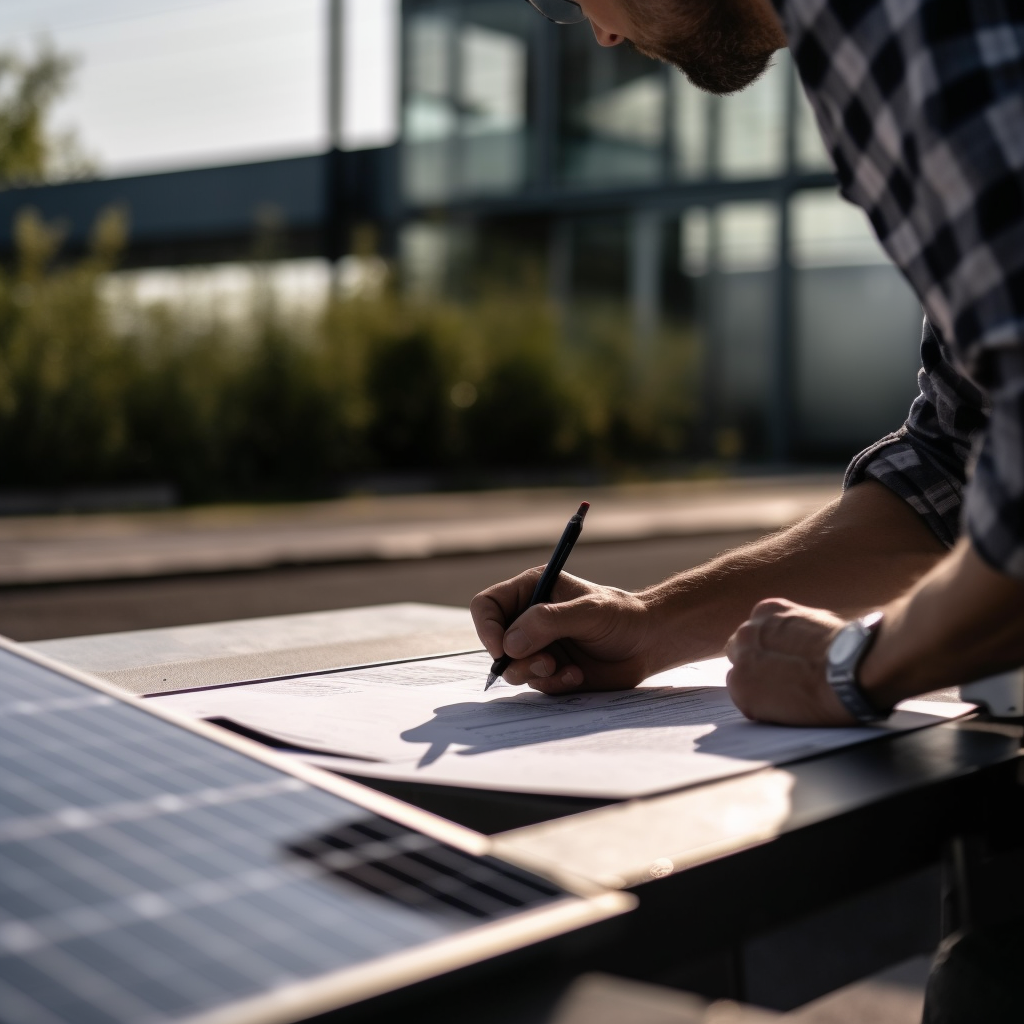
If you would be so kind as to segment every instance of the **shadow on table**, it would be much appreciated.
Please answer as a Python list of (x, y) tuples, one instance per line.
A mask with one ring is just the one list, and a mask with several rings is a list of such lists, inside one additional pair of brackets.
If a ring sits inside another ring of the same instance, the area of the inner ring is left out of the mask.
[(400, 734), (406, 742), (430, 744), (419, 762), (420, 768), (436, 761), (453, 745), (460, 745), (459, 755), (473, 755), (535, 744), (612, 733), (625, 730), (682, 727), (707, 727), (707, 733), (689, 742), (702, 751), (743, 758), (749, 731), (767, 728), (742, 719), (723, 689), (716, 687), (651, 687), (627, 691), (605, 703), (594, 707), (586, 706), (586, 695), (549, 696), (537, 693), (519, 693), (485, 703), (461, 702), (436, 708), (433, 718)]

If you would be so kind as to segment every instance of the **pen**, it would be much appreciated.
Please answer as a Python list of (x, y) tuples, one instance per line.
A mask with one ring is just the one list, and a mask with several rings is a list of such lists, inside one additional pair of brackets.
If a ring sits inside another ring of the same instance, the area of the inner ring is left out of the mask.
[[(589, 502), (583, 501), (578, 510), (569, 520), (554, 550), (537, 583), (527, 608), (548, 601), (556, 581), (582, 531), (583, 520), (590, 506)], [(485, 686), (485, 691), (490, 688), (508, 667), (512, 660), (509, 655), (503, 654), (492, 663)]]

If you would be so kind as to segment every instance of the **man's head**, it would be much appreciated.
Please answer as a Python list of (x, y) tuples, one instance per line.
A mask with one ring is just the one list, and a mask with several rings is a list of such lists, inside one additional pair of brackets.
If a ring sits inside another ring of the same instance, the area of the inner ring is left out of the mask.
[(769, 0), (579, 0), (581, 9), (590, 21), (598, 42), (609, 47), (628, 40), (644, 55), (675, 65), (698, 87), (712, 93), (723, 94), (740, 90), (760, 76), (768, 66), (775, 50), (786, 45), (785, 36)]

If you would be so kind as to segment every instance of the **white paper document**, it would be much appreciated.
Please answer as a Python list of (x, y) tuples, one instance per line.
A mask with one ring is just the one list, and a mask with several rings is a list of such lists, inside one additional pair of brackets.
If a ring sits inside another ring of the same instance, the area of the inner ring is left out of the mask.
[(655, 676), (633, 690), (551, 696), (500, 681), (487, 692), (482, 691), (491, 659), (483, 652), (150, 697), (165, 708), (194, 717), (227, 720), (257, 736), (269, 737), (302, 759), (354, 775), (540, 794), (624, 798), (664, 791), (806, 757), (894, 732), (918, 728), (966, 713), (971, 705), (932, 701), (907, 701), (882, 727), (838, 729), (781, 727), (748, 722), (734, 706), (725, 688), (726, 658), (689, 665)]

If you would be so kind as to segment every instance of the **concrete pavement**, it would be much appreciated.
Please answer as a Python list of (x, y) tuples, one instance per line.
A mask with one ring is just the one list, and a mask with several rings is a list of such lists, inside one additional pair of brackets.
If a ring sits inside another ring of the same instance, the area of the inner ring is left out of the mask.
[(580, 488), (525, 489), (471, 493), (350, 497), (331, 501), (284, 505), (217, 506), (135, 513), (0, 518), (0, 587), (261, 570), (292, 566), (421, 559), (551, 547), (581, 499), (593, 502), (581, 545), (770, 531), (793, 523), (840, 493), (839, 474), (666, 482)]

